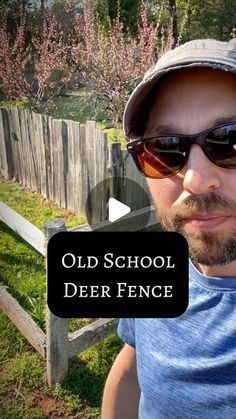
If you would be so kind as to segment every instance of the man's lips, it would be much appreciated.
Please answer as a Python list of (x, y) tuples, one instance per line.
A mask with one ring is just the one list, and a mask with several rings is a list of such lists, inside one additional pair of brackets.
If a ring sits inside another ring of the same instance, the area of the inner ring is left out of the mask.
[(184, 218), (183, 221), (184, 222), (186, 226), (187, 225), (201, 229), (210, 229), (216, 227), (221, 224), (225, 222), (230, 218), (232, 217), (228, 214), (196, 214), (189, 217)]

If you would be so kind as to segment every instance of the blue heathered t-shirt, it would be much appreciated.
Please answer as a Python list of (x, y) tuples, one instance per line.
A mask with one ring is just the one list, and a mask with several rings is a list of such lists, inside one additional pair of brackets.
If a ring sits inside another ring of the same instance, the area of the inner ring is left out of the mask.
[(121, 319), (118, 328), (118, 333), (122, 340), (136, 349), (138, 378), (141, 391), (139, 414), (139, 419), (170, 419), (174, 418), (187, 419), (231, 419), (236, 418), (236, 278), (215, 278), (202, 276), (190, 262), (190, 295), (188, 308), (184, 314), (177, 318), (167, 319)]

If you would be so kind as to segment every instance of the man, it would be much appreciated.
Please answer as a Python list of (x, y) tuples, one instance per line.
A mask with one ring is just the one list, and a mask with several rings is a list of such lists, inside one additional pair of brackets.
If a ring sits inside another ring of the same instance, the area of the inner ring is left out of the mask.
[(146, 176), (159, 219), (165, 229), (178, 231), (187, 238), (190, 252), (190, 299), (188, 308), (184, 314), (175, 319), (122, 319), (119, 324), (118, 333), (125, 343), (112, 368), (105, 387), (102, 414), (102, 419), (159, 419), (186, 418), (191, 419), (204, 418), (209, 419), (236, 418), (236, 73), (236, 39), (226, 43), (210, 40), (198, 40), (189, 42), (165, 54), (149, 72), (131, 96), (125, 110), (124, 125), (126, 135), (130, 141), (128, 146), (140, 171)]

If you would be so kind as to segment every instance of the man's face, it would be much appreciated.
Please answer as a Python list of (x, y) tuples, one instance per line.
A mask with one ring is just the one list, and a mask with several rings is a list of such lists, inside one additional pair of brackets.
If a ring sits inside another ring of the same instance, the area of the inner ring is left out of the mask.
[[(212, 163), (206, 156), (199, 145), (193, 145), (186, 165), (178, 174), (162, 180), (148, 179), (148, 183), (157, 211), (159, 219), (165, 229), (177, 231), (183, 234), (188, 241), (191, 257), (194, 262), (200, 265), (203, 272), (214, 275), (223, 273), (224, 276), (236, 275), (236, 169), (227, 169), (221, 168)], [(150, 137), (159, 134), (194, 134), (226, 122), (236, 121), (236, 75), (218, 70), (199, 68), (193, 68), (174, 72), (165, 80), (154, 94), (149, 110), (145, 128), (144, 137)]]

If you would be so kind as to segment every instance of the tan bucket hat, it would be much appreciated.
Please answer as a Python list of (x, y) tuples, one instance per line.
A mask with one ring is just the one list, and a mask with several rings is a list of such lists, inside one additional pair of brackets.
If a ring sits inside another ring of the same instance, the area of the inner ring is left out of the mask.
[(140, 84), (135, 88), (128, 101), (125, 108), (123, 120), (123, 127), (126, 138), (131, 140), (140, 138), (141, 135), (142, 117), (145, 105), (149, 94), (153, 88), (161, 79), (168, 72), (187, 67), (207, 67), (216, 68), (232, 72), (236, 72), (236, 37), (228, 42), (223, 42), (211, 39), (202, 39), (190, 41), (166, 53), (159, 59), (155, 65), (148, 70)]

